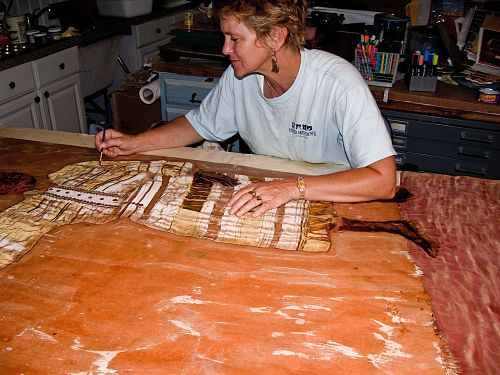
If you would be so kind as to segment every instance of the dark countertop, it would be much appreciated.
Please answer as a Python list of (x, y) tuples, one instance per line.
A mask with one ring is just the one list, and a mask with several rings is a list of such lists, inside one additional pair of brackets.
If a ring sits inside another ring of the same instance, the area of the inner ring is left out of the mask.
[(144, 23), (156, 19), (171, 15), (180, 11), (196, 8), (196, 2), (183, 5), (170, 8), (163, 8), (161, 7), (148, 14), (136, 17), (130, 18), (99, 17), (96, 22), (98, 28), (112, 29), (123, 35), (132, 35), (132, 26)]
[(27, 62), (36, 60), (41, 58), (75, 46), (84, 46), (119, 34), (113, 30), (94, 30), (78, 36), (63, 39), (59, 41), (48, 43), (46, 46), (24, 52), (16, 56), (5, 58), (0, 60), (0, 71), (8, 69)]
[(96, 29), (85, 32), (78, 36), (63, 39), (59, 41), (49, 43), (43, 47), (27, 51), (12, 57), (0, 59), (0, 71), (8, 69), (27, 62), (36, 60), (46, 56), (74, 46), (84, 46), (117, 35), (130, 35), (132, 32), (132, 26), (170, 15), (183, 10), (191, 9), (195, 6), (191, 4), (186, 4), (181, 6), (170, 8), (159, 8), (148, 14), (132, 18), (123, 18), (99, 17), (95, 19)]

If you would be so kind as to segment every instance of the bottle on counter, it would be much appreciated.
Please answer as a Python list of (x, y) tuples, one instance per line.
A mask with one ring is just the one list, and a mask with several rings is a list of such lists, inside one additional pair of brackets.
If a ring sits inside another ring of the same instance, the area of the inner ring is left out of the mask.
[(7, 47), (10, 43), (9, 35), (4, 25), (2, 20), (0, 20), (0, 49), (3, 49)]

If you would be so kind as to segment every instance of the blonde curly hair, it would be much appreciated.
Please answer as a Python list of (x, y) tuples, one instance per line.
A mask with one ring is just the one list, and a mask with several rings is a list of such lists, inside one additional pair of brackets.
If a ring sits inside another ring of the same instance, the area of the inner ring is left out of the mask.
[(272, 41), (271, 34), (272, 28), (276, 26), (281, 26), (286, 27), (288, 34), (284, 44), (291, 49), (299, 50), (304, 49), (307, 11), (307, 0), (216, 0), (213, 5), (214, 15), (219, 19), (231, 17), (235, 17), (256, 33), (258, 39), (270, 46)]

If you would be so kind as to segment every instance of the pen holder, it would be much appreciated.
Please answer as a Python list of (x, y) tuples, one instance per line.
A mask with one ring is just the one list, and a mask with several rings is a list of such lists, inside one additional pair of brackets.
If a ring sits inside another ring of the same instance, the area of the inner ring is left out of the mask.
[(410, 73), (406, 73), (405, 78), (405, 82), (410, 92), (411, 91), (432, 92), (436, 92), (437, 80), (437, 76), (425, 76), (411, 75)]
[(396, 77), (396, 74), (399, 61), (399, 54), (395, 53), (379, 52), (368, 52), (356, 49), (355, 52), (355, 66), (369, 85), (387, 87), (392, 87)]

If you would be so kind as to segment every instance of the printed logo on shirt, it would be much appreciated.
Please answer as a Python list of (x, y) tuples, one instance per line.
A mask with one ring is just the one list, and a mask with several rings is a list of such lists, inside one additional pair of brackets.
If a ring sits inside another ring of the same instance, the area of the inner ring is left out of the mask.
[(292, 122), (292, 124), (290, 128), (289, 127), (289, 132), (293, 134), (294, 136), (307, 138), (313, 136), (317, 136), (316, 132), (311, 125), (303, 124), (298, 124), (294, 122)]

